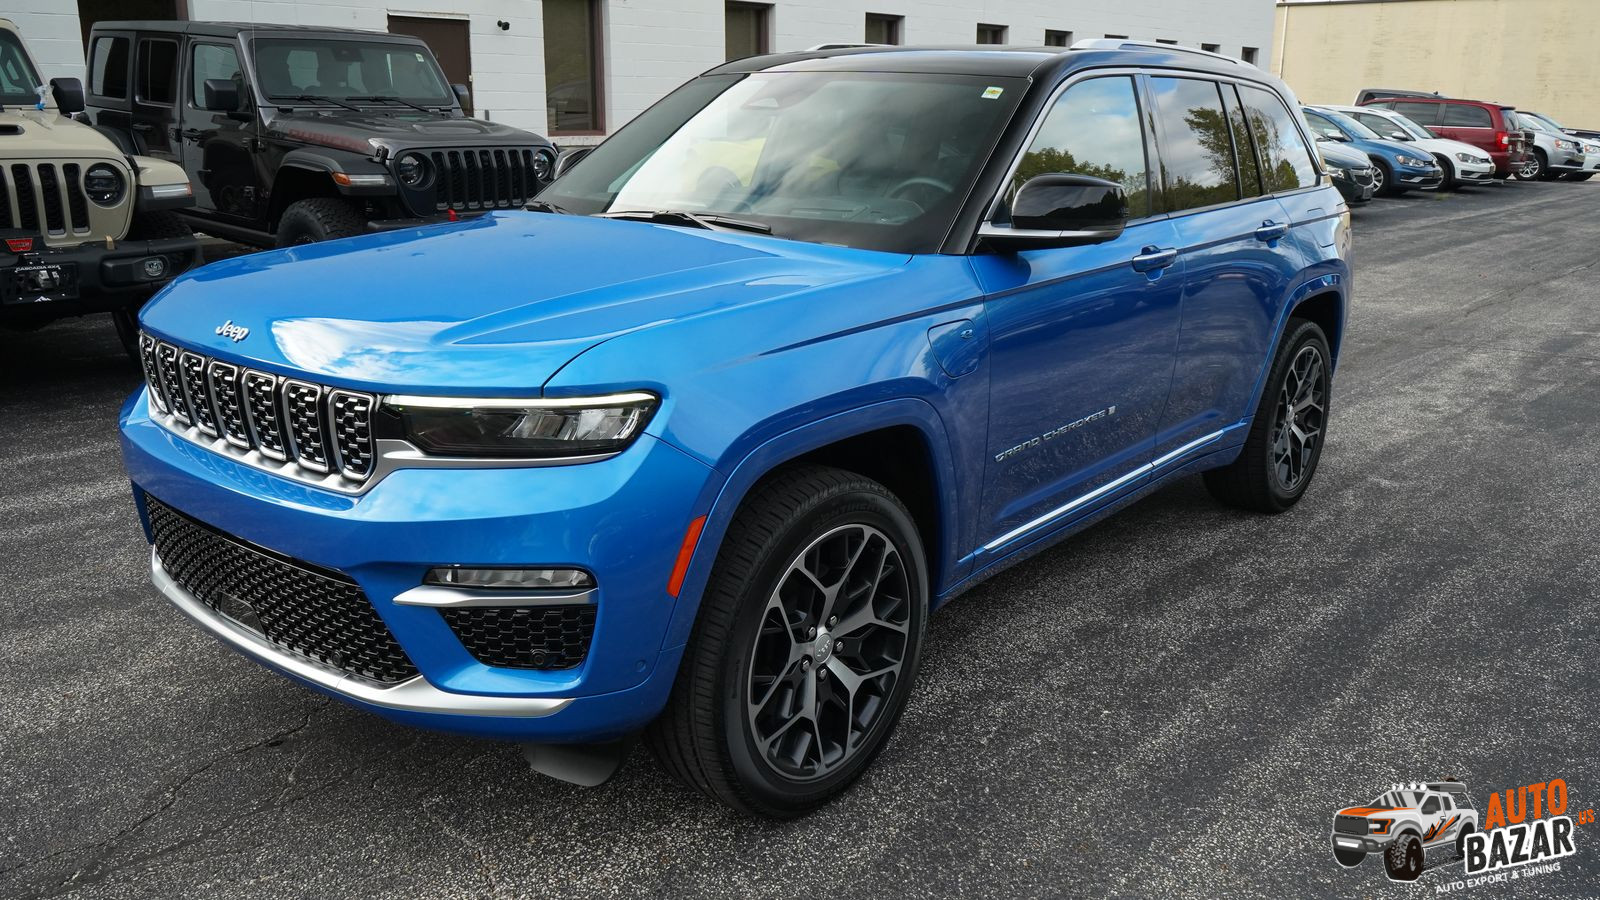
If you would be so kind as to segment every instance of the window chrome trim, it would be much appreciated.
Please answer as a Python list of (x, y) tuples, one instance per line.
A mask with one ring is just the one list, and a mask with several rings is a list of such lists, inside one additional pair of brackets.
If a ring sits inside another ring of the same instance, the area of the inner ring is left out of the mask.
[(153, 547), (151, 553), (151, 582), (172, 604), (217, 639), (248, 656), (321, 689), (358, 702), (388, 709), (425, 713), (526, 718), (541, 717), (560, 712), (574, 701), (571, 697), (525, 697), (456, 693), (435, 688), (421, 674), (393, 685), (381, 686), (288, 652), (217, 613), (171, 578)]
[(1218, 441), (1227, 431), (1219, 430), (1190, 442), (1182, 446), (1050, 511), (1010, 531), (982, 546), (985, 551), (992, 551), (1049, 524), (1075, 510), (1201, 447)]

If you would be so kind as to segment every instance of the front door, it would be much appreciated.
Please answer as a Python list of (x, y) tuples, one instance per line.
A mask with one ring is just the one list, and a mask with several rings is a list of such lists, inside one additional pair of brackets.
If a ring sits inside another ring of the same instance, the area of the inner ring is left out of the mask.
[(981, 556), (992, 558), (1022, 547), (1138, 485), (1148, 469), (1154, 434), (1170, 385), (1178, 327), (1182, 279), (1174, 225), (1153, 213), (1146, 135), (1134, 77), (1121, 75), (1088, 79), (1072, 85), (1053, 103), (1022, 161), (1014, 183), (1048, 172), (1085, 174), (1122, 182), (1128, 190), (1131, 221), (1121, 237), (1096, 245), (974, 256), (973, 265), (986, 294), (986, 313), (991, 331), (991, 397)]
[[(388, 31), (392, 34), (403, 34), (419, 38), (429, 46), (450, 83), (471, 86), (472, 75), (469, 22), (462, 19), (402, 16), (390, 15), (388, 19)], [(462, 102), (465, 115), (474, 115), (471, 95)]]
[[(256, 218), (261, 198), (253, 156), (256, 143), (256, 116), (248, 110), (252, 102), (242, 72), (236, 46), (231, 42), (194, 42), (188, 49), (180, 139), (185, 169), (190, 173), (198, 210), (223, 217), (250, 220)], [(230, 80), (237, 85), (243, 111), (205, 110), (204, 86), (207, 79)]]

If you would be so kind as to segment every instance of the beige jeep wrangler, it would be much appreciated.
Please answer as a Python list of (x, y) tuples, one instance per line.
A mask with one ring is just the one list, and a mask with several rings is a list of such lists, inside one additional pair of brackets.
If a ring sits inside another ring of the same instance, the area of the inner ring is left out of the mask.
[(26, 331), (58, 318), (109, 311), (126, 348), (134, 349), (137, 310), (154, 292), (199, 259), (198, 243), (189, 228), (172, 210), (193, 204), (192, 188), (182, 168), (169, 162), (124, 154), (105, 134), (70, 117), (84, 108), (83, 87), (76, 78), (55, 78), (45, 87), (14, 23), (0, 18), (0, 328)]

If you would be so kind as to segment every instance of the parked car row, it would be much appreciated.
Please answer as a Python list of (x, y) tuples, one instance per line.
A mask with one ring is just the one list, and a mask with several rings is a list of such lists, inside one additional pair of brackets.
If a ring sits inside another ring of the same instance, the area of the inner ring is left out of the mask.
[(1600, 133), (1568, 129), (1546, 116), (1494, 102), (1460, 99), (1412, 91), (1369, 89), (1361, 91), (1354, 105), (1310, 105), (1301, 110), (1333, 177), (1348, 203), (1365, 203), (1375, 195), (1395, 195), (1411, 190), (1450, 190), (1464, 185), (1488, 183), (1496, 178), (1589, 180), (1600, 167)]

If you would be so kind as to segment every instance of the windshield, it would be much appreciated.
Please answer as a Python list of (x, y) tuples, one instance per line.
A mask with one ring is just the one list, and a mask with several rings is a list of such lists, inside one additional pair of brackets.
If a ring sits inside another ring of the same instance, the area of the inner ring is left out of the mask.
[(1383, 140), (1383, 138), (1374, 131), (1352, 117), (1332, 110), (1321, 109), (1317, 111), (1335, 122), (1354, 140)]
[(1416, 139), (1423, 140), (1435, 139), (1434, 135), (1418, 124), (1403, 115), (1397, 113), (1393, 113), (1385, 117), (1399, 126), (1404, 131)]
[(1562, 133), (1561, 127), (1552, 120), (1539, 114), (1518, 111), (1517, 116), (1529, 127), (1539, 130), (1555, 133)]
[(454, 96), (436, 62), (425, 46), (407, 43), (371, 42), (331, 39), (260, 39), (253, 43), (255, 71), (260, 89), (269, 100), (289, 100), (306, 97), (345, 101), (351, 98), (395, 97), (408, 102), (431, 106), (452, 106)]
[(540, 194), (540, 199), (578, 215), (651, 209), (723, 214), (770, 227), (773, 235), (800, 240), (898, 252), (932, 252), (938, 248), (1026, 85), (1022, 79), (947, 75), (838, 72), (763, 72), (749, 75), (714, 75), (695, 79), (647, 111)]
[(41, 82), (31, 62), (15, 33), (0, 28), (0, 105), (10, 106), (33, 105), (38, 101), (37, 89)]

